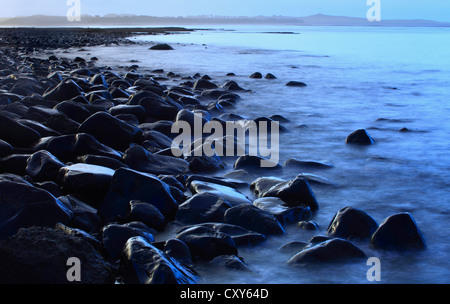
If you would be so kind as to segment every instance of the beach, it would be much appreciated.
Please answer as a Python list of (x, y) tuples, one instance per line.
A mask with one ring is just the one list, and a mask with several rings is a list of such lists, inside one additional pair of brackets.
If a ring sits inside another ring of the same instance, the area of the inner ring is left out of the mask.
[[(0, 94), (1, 188), (0, 258), (2, 283), (68, 283), (68, 258), (77, 257), (82, 265), (82, 284), (203, 283), (371, 283), (366, 262), (373, 256), (382, 261), (385, 282), (420, 282), (420, 278), (410, 276), (415, 266), (425, 271), (426, 281), (443, 282), (447, 269), (436, 252), (445, 252), (448, 244), (437, 231), (449, 209), (443, 205), (430, 205), (424, 213), (416, 210), (433, 196), (426, 190), (422, 201), (413, 192), (422, 181), (444, 198), (444, 187), (434, 184), (434, 175), (447, 165), (432, 172), (415, 164), (427, 159), (419, 151), (408, 159), (402, 158), (409, 145), (400, 143), (410, 136), (408, 144), (426, 140), (435, 126), (417, 123), (422, 112), (402, 111), (404, 96), (415, 96), (406, 83), (375, 82), (369, 79), (347, 87), (321, 87), (320, 77), (313, 77), (322, 61), (330, 59), (337, 75), (352, 75), (337, 58), (326, 54), (258, 48), (239, 49), (206, 43), (189, 43), (189, 35), (160, 35), (193, 32), (183, 28), (45, 30), (1, 30)], [(269, 124), (269, 139), (279, 136), (279, 159), (267, 166), (260, 166), (267, 156), (249, 155), (248, 143), (239, 141), (239, 133), (228, 137), (216, 130), (231, 124), (235, 127), (256, 125), (259, 131)], [(180, 134), (173, 131), (179, 122), (196, 129), (196, 121), (202, 126), (215, 126), (216, 136), (212, 146), (217, 152), (221, 145), (244, 146), (244, 155), (218, 153), (209, 156), (211, 129), (191, 138), (184, 154), (174, 155), (173, 143)], [(383, 99), (383, 108), (375, 104), (367, 110), (361, 95), (365, 93), (374, 100)], [(426, 272), (429, 254), (437, 256), (436, 268)], [(293, 31), (258, 32), (284, 38)], [(335, 100), (352, 100), (336, 108)], [(322, 69), (319, 75), (329, 75), (330, 69)], [(360, 95), (362, 104), (352, 103)], [(176, 43), (177, 36), (187, 42)], [(337, 112), (326, 112), (327, 106)], [(354, 111), (360, 109), (360, 120)]]

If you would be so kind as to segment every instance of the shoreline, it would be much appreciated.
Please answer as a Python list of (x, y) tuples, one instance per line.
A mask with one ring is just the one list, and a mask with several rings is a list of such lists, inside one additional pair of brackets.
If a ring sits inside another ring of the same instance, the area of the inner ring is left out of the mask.
[[(168, 128), (181, 112), (187, 120), (193, 116), (192, 112), (210, 113), (213, 120), (223, 113), (217, 103), (225, 100), (222, 105), (239, 102), (238, 83), (229, 83), (227, 87), (207, 79), (206, 75), (194, 75), (188, 80), (168, 86), (162, 85), (148, 74), (139, 73), (139, 68), (127, 70), (96, 66), (95, 61), (78, 57), (72, 60), (51, 56), (47, 59), (35, 59), (11, 48), (0, 48), (8, 62), (2, 62), (1, 90), (2, 114), (21, 135), (7, 138), (13, 145), (5, 140), (1, 172), (15, 175), (3, 175), (0, 181), (10, 192), (18, 194), (9, 181), (13, 178), (14, 186), (25, 184), (23, 191), (42, 189), (52, 194), (44, 206), (57, 214), (44, 226), (58, 228), (42, 230), (30, 227), (6, 242), (23, 245), (30, 241), (44, 242), (49, 234), (56, 239), (63, 238), (61, 251), (75, 237), (80, 238), (97, 248), (101, 256), (91, 254), (108, 264), (95, 265), (95, 270), (105, 273), (104, 282), (110, 282), (110, 267), (120, 274), (125, 283), (145, 283), (131, 269), (135, 267), (133, 252), (144, 251), (151, 257), (156, 257), (171, 270), (165, 273), (164, 283), (171, 282), (173, 273), (178, 274), (178, 283), (193, 283), (201, 280), (193, 270), (196, 263), (208, 267), (219, 267), (251, 271), (251, 267), (238, 257), (239, 246), (252, 246), (245, 251), (258, 250), (258, 243), (283, 233), (284, 228), (301, 222), (305, 230), (315, 228), (310, 216), (319, 208), (306, 179), (300, 177), (286, 182), (269, 177), (277, 171), (262, 171), (256, 174), (263, 179), (250, 183), (237, 182), (245, 173), (260, 169), (251, 162), (236, 162), (233, 177), (222, 177), (220, 159), (208, 158), (183, 159), (172, 157), (167, 149), (170, 138)], [(338, 259), (362, 259), (362, 254), (350, 244), (337, 242), (332, 233), (305, 244), (294, 243), (284, 249), (293, 254), (303, 252), (289, 263), (302, 263), (314, 256), (313, 250), (306, 253), (302, 249), (312, 249), (316, 245), (329, 246), (328, 259), (334, 260), (333, 250), (342, 246), (350, 250)], [(249, 187), (263, 198), (257, 209), (251, 202), (246, 202), (239, 190), (242, 186)], [(165, 242), (153, 242), (162, 228), (176, 227), (176, 237)], [(209, 252), (207, 248), (198, 248), (195, 239), (210, 238), (218, 251)], [(308, 200), (308, 204), (284, 194), (291, 191)], [(129, 180), (139, 180), (143, 187), (134, 185), (134, 192), (127, 189)], [(270, 208), (274, 197), (283, 198), (287, 205), (277, 200), (276, 208)], [(249, 218), (262, 219), (250, 228)], [(147, 204), (155, 196), (164, 198), (164, 202), (157, 201)], [(0, 253), (4, 257), (6, 244), (0, 243)], [(251, 214), (243, 218), (236, 210)], [(123, 241), (123, 235), (134, 236)], [(126, 253), (116, 249), (127, 247)], [(47, 271), (59, 271), (56, 266)], [(372, 225), (368, 234), (374, 234)], [(23, 68), (25, 63), (33, 69)], [(181, 266), (172, 260), (182, 261)], [(119, 259), (120, 268), (115, 268)], [(115, 130), (106, 133), (101, 130)], [(227, 93), (227, 99), (221, 99)], [(143, 269), (149, 266), (139, 265)]]
[(51, 49), (94, 46), (117, 44), (115, 45), (126, 44), (134, 44), (132, 40), (126, 39), (134, 36), (145, 35), (166, 35), (177, 32), (192, 32), (192, 29), (181, 27), (147, 27), (139, 28), (135, 27), (123, 28), (98, 28), (66, 27), (68, 28), (58, 27), (41, 28), (33, 27), (17, 27), (13, 28), (0, 28), (0, 47), (21, 47), (47, 49)]

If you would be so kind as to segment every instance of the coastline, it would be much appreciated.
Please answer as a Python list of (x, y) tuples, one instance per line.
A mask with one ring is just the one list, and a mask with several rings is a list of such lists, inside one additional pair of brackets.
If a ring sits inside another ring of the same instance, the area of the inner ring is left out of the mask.
[[(126, 80), (125, 81), (129, 82), (130, 86), (136, 86), (140, 89), (144, 91), (149, 90), (163, 98), (164, 102), (167, 103), (168, 101), (168, 97), (175, 100), (176, 104), (169, 103), (168, 106), (179, 110), (179, 111), (183, 110), (179, 107), (179, 105), (191, 111), (195, 109), (204, 110), (212, 110), (207, 108), (209, 102), (213, 102), (215, 99), (211, 99), (207, 104), (204, 99), (199, 98), (198, 103), (195, 102), (195, 101), (200, 93), (200, 97), (204, 91), (209, 90), (204, 88), (200, 90), (195, 91), (192, 87), (187, 87), (179, 88), (177, 85), (173, 86), (178, 88), (174, 89), (173, 87), (167, 88), (159, 84), (157, 80), (156, 82), (151, 81), (151, 77), (148, 75), (144, 75), (140, 74), (138, 68), (128, 71), (117, 71), (113, 70), (109, 72), (103, 69), (98, 70), (98, 68), (95, 64), (95, 60), (85, 59), (81, 58), (73, 61), (65, 63), (65, 70), (59, 71), (63, 74), (72, 74), (76, 81), (79, 86), (83, 86), (83, 90), (86, 94), (90, 90), (99, 89), (104, 83), (99, 75), (94, 81), (95, 76), (99, 74), (105, 73), (110, 76), (116, 72), (120, 74), (120, 77), (115, 79), (119, 81), (111, 88), (113, 81), (108, 81), (105, 79), (108, 89), (116, 88), (114, 95), (110, 92), (113, 98), (113, 101), (106, 92), (95, 94), (91, 94), (89, 97), (88, 103), (84, 103), (82, 98), (79, 99), (80, 95), (74, 96), (68, 100), (76, 98), (77, 102), (82, 102), (83, 106), (88, 110), (89, 114), (94, 115), (99, 112), (110, 112), (110, 108), (121, 105), (134, 106), (140, 106), (145, 109), (145, 114), (144, 116), (152, 112), (154, 109), (155, 104), (145, 104), (145, 102), (138, 101), (136, 100), (130, 104), (126, 104), (132, 100), (131, 94), (130, 96), (123, 95), (119, 95), (124, 93), (124, 90), (126, 94), (126, 89), (120, 87), (119, 82), (126, 86), (126, 84), (120, 81)], [(187, 198), (180, 195), (179, 190), (195, 190), (196, 184), (204, 187), (205, 183), (204, 179), (209, 175), (201, 171), (195, 174), (191, 174), (195, 172), (191, 172), (187, 175), (197, 176), (186, 181), (186, 176), (181, 176), (178, 174), (166, 174), (169, 172), (164, 172), (158, 175), (160, 180), (165, 180), (166, 184), (170, 186), (171, 191), (178, 194), (173, 194), (173, 196), (177, 196), (177, 202), (180, 205), (186, 202)], [(143, 163), (139, 164), (134, 163), (131, 160), (135, 159), (144, 160), (149, 157), (145, 151), (136, 149), (128, 151), (129, 155), (127, 160), (131, 163), (124, 163), (125, 158), (127, 149), (121, 146), (123, 143), (119, 143), (113, 149), (114, 151), (109, 150), (100, 152), (99, 156), (108, 157), (119, 161), (119, 163), (109, 160), (108, 164), (112, 167), (112, 163), (119, 166), (125, 165), (133, 170), (142, 171), (150, 170), (155, 170), (154, 168), (150, 169), (144, 165), (148, 161), (143, 161)], [(158, 125), (160, 126), (153, 125), (151, 126), (147, 125), (146, 127), (152, 128), (144, 130), (141, 126), (143, 123), (153, 124), (157, 123), (161, 121), (173, 120), (177, 117), (174, 116), (174, 111), (170, 109), (168, 112), (164, 112), (164, 115), (169, 115), (162, 117), (154, 117), (147, 121), (146, 118), (139, 120), (140, 115), (143, 115), (141, 110), (139, 110), (135, 107), (133, 109), (133, 113), (121, 113), (116, 115), (125, 114), (130, 114), (133, 116), (127, 115), (123, 115), (119, 117), (125, 120), (128, 124), (136, 126), (136, 118), (139, 124), (137, 124), (138, 128), (142, 131), (146, 132), (150, 130), (159, 132), (168, 126)], [(25, 103), (25, 105), (28, 109), (26, 114), (28, 114), (29, 109), (37, 104), (41, 106), (62, 111), (60, 104), (67, 100), (61, 100), (56, 104), (52, 103), (52, 98), (48, 99), (44, 97), (42, 100), (38, 95), (45, 95), (45, 91), (40, 94), (39, 92), (33, 92), (38, 94), (33, 96), (32, 100), (27, 99), (28, 103)], [(230, 263), (235, 266), (245, 269), (245, 264), (242, 260), (236, 259), (233, 260), (233, 256), (238, 256), (230, 253), (234, 253), (233, 248), (228, 251), (222, 252), (221, 256), (227, 255), (231, 257), (226, 258), (221, 258), (224, 260), (215, 261), (220, 265), (229, 265)], [(145, 137), (145, 139), (154, 141), (151, 143), (146, 143), (150, 146), (146, 146), (146, 150), (150, 151), (157, 154), (165, 149), (161, 149), (165, 142), (166, 138), (161, 136), (157, 133), (153, 133), (152, 135), (158, 134), (159, 138), (150, 138)], [(224, 184), (229, 188), (225, 188), (230, 191), (233, 189), (239, 189), (238, 185), (236, 185), (234, 179), (227, 179), (223, 180), (219, 179), (211, 179), (208, 181), (213, 183), (211, 184)], [(294, 210), (289, 210), (289, 215), (295, 218), (294, 222), (302, 220), (304, 221), (308, 221), (308, 217), (300, 212), (304, 206), (297, 205)], [(49, 119), (48, 114), (51, 118), (55, 113), (48, 113), (45, 111), (43, 112), (38, 112), (33, 115), (30, 114), (30, 116), (26, 118), (34, 117), (34, 119), (39, 119), (38, 122), (48, 124)], [(16, 61), (24, 60), (30, 62), (34, 64), (39, 64), (46, 68), (47, 60), (39, 61), (24, 57), (22, 54), (15, 54), (13, 51), (12, 55), (21, 60), (16, 59)], [(219, 233), (228, 234), (213, 229), (212, 227), (202, 226), (197, 231), (198, 235), (205, 234), (205, 230), (207, 233)], [(25, 152), (29, 152), (30, 156), (38, 152), (35, 148), (23, 147), (16, 150), (18, 151)], [(88, 190), (79, 188), (80, 189), (71, 189), (75, 193), (82, 196), (88, 194), (90, 197), (89, 193), (92, 189)], [(66, 183), (71, 183), (74, 181), (70, 181), (69, 182), (70, 178), (60, 180), (59, 177), (51, 177), (55, 179), (49, 181), (58, 185), (59, 182)], [(67, 163), (70, 163), (76, 160), (76, 162), (81, 160), (84, 155), (77, 155), (75, 159), (70, 159), (70, 157), (63, 161), (65, 164), (64, 168), (67, 167)], [(130, 137), (126, 140), (131, 142), (129, 143), (136, 143), (142, 145), (142, 137), (139, 139), (133, 135), (131, 140)], [(171, 251), (166, 248), (167, 244), (155, 243), (154, 246), (157, 249), (162, 249), (166, 252)], [(50, 76), (50, 72), (46, 75), (45, 68), (40, 71), (36, 69), (32, 71), (36, 74), (34, 75), (45, 76)], [(101, 134), (97, 134), (93, 137), (100, 138), (106, 142), (110, 142), (107, 146), (107, 147), (111, 147), (111, 145), (116, 145), (116, 143), (111, 143), (109, 140), (109, 138), (102, 138)], [(60, 125), (61, 129), (58, 132), (62, 134), (66, 132), (66, 136), (72, 134), (74, 129), (68, 131)], [(192, 84), (202, 78), (202, 74), (197, 76), (193, 75), (191, 81), (192, 79)], [(103, 189), (107, 189), (103, 181), (98, 180), (94, 181), (94, 184), (101, 185)], [(48, 149), (46, 151), (53, 154), (57, 154), (56, 150), (48, 150), (49, 145), (41, 145), (40, 148), (46, 147)], [(45, 186), (50, 188), (56, 193), (57, 189), (54, 184), (46, 184)], [(51, 58), (53, 59), (48, 61), (54, 61), (63, 65), (62, 58)], [(89, 79), (89, 85), (83, 84), (80, 80), (80, 78)], [(172, 211), (168, 209), (167, 214), (162, 214), (169, 218), (173, 217)], [(90, 44), (82, 45), (78, 43), (70, 46), (72, 47), (89, 46)], [(186, 163), (180, 162), (178, 168), (173, 169), (177, 172), (176, 170), (186, 165)], [(67, 175), (76, 174), (73, 172), (79, 172), (73, 168), (72, 167), (72, 173), (70, 169)], [(66, 155), (54, 155), (61, 161)], [(256, 239), (261, 238), (261, 235), (251, 235), (251, 237)], [(162, 256), (165, 256), (152, 248), (154, 255), (159, 254)], [(184, 270), (184, 272), (188, 272), (187, 277), (192, 279), (193, 277), (189, 274), (190, 270)], [(142, 236), (142, 232), (137, 232), (133, 230), (133, 232), (142, 237), (149, 235)], [(9, 95), (10, 100), (16, 98), (20, 98), (14, 95)], [(63, 227), (59, 229), (66, 232), (71, 230)], [(129, 32), (129, 28), (128, 30), (123, 30), (126, 32), (125, 36), (135, 32)], [(79, 118), (78, 124), (83, 124), (85, 121)], [(159, 176), (161, 175), (172, 175), (172, 177), (175, 177), (176, 181), (172, 178), (165, 176)], [(189, 236), (184, 236), (186, 241), (185, 243), (189, 243)], [(124, 170), (120, 170), (121, 174), (130, 174), (130, 172), (124, 172)], [(98, 44), (91, 44), (93, 45), (103, 45), (105, 42), (98, 42)], [(20, 47), (30, 47), (30, 44), (24, 44)], [(192, 187), (192, 179), (198, 181)], [(129, 247), (140, 245), (135, 243), (127, 245), (131, 246)], [(119, 221), (118, 224), (120, 226), (127, 224)], [(93, 75), (88, 75), (89, 71), (85, 70), (92, 70)], [(210, 202), (208, 206), (211, 208), (215, 205)], [(139, 87), (139, 82), (137, 85), (136, 82), (141, 78), (140, 88)], [(229, 206), (223, 206), (222, 204), (221, 208), (228, 209)], [(228, 102), (239, 102), (237, 98), (234, 101), (232, 100)], [(235, 94), (239, 95), (239, 92), (231, 90)], [(177, 266), (171, 265), (173, 269), (177, 269)], [(100, 33), (104, 33), (104, 29), (100, 29)], [(42, 109), (36, 109), (34, 108), (32, 112), (38, 110), (44, 110)], [(76, 125), (71, 122), (67, 124), (72, 124), (73, 128)], [(235, 199), (237, 194), (233, 192), (233, 196)], [(224, 189), (222, 188), (211, 189), (217, 192), (217, 189)], [(119, 158), (115, 152), (119, 152), (120, 157)], [(66, 184), (65, 190), (70, 189)], [(87, 173), (82, 170), (81, 175)], [(99, 234), (99, 230), (92, 234)], [(107, 35), (114, 32), (112, 29)], [(95, 129), (89, 132), (96, 133)], [(233, 232), (228, 232), (229, 237)], [(216, 171), (220, 176), (220, 170)], [(98, 31), (95, 30), (93, 32), (98, 34)], [(105, 166), (105, 162), (100, 162), (104, 165), (101, 166)], [(97, 239), (104, 240), (100, 237), (97, 237)], [(96, 206), (95, 202), (90, 204)], [(222, 84), (215, 84), (219, 87)], [(120, 169), (116, 168), (115, 173)], [(266, 175), (261, 174), (261, 178)], [(154, 142), (158, 143), (155, 147)], [(182, 231), (177, 234), (181, 234), (184, 232)], [(59, 83), (60, 83), (64, 80), (61, 79)], [(72, 115), (71, 111), (67, 112)], [(98, 162), (99, 158), (94, 161)], [(183, 234), (181, 237), (176, 239), (183, 238)], [(14, 104), (14, 101), (10, 103), (10, 104)], [(128, 110), (132, 110), (128, 106)], [(24, 111), (23, 107), (20, 111)], [(146, 136), (150, 136), (150, 134), (146, 134)], [(177, 184), (181, 182), (181, 186)], [(102, 235), (105, 231), (101, 231)], [(122, 266), (126, 267), (126, 263)], [(119, 44), (123, 42), (118, 41)], [(53, 124), (54, 128), (57, 126)], [(27, 166), (24, 168), (26, 172), (26, 170)], [(220, 228), (225, 229), (224, 226)], [(225, 239), (227, 237), (222, 235)], [(56, 75), (53, 76), (57, 79)], [(89, 43), (95, 43), (94, 41)], [(87, 73), (84, 76), (83, 73)], [(57, 83), (53, 84), (57, 86)], [(191, 95), (192, 92), (195, 95)], [(138, 104), (134, 104), (135, 101)], [(11, 105), (9, 108), (13, 108)], [(81, 112), (85, 112), (82, 109)], [(86, 119), (90, 117), (84, 117)], [(166, 151), (160, 153), (166, 153)], [(172, 158), (171, 161), (175, 161)], [(115, 225), (114, 228), (118, 228)], [(323, 238), (321, 241), (325, 241)], [(313, 241), (317, 243), (317, 240)], [(144, 247), (148, 249), (148, 246)], [(107, 178), (106, 180), (111, 181)], [(93, 198), (89, 198), (88, 201), (91, 199)], [(166, 32), (163, 30), (164, 34)], [(113, 38), (112, 42), (113, 40), (117, 38)], [(213, 83), (215, 81), (210, 81)], [(161, 100), (158, 98), (159, 102)], [(216, 102), (219, 98), (215, 100)], [(112, 178), (115, 176), (113, 174)], [(126, 228), (120, 227), (122, 229)], [(118, 38), (122, 39), (123, 37)], [(76, 130), (79, 132), (79, 129)], [(97, 38), (93, 38), (94, 40)], [(24, 71), (25, 73), (28, 71)], [(42, 75), (38, 74), (42, 73)], [(169, 113), (172, 111), (173, 113)], [(45, 118), (39, 117), (41, 116)], [(235, 243), (237, 242), (233, 240)], [(120, 220), (124, 221), (123, 219)], [(312, 245), (313, 243), (309, 244)], [(134, 164), (130, 165), (132, 163)]]

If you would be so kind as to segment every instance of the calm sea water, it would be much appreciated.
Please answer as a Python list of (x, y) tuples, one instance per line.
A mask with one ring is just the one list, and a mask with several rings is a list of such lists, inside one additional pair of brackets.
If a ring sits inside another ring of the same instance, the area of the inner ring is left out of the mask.
[[(168, 52), (149, 51), (144, 45), (87, 49), (100, 58), (100, 64), (116, 65), (130, 65), (130, 59), (138, 60), (139, 71), (144, 72), (159, 68), (185, 76), (197, 73), (209, 75), (216, 83), (223, 84), (228, 80), (235, 80), (241, 87), (252, 89), (252, 93), (240, 93), (242, 100), (232, 112), (250, 119), (275, 114), (284, 115), (290, 122), (282, 124), (292, 132), (281, 136), (280, 164), (289, 158), (328, 161), (334, 165), (333, 169), (305, 171), (332, 180), (336, 186), (311, 185), (321, 207), (313, 219), (321, 228), (317, 232), (306, 232), (289, 226), (284, 237), (271, 237), (264, 245), (249, 249), (242, 249), (238, 252), (255, 272), (251, 274), (234, 271), (212, 272), (206, 267), (198, 268), (205, 283), (367, 283), (366, 274), (369, 267), (363, 263), (306, 268), (290, 267), (285, 262), (291, 257), (276, 250), (290, 241), (307, 241), (314, 235), (324, 235), (327, 227), (336, 212), (347, 205), (364, 210), (379, 223), (387, 217), (399, 212), (411, 212), (426, 239), (428, 247), (424, 252), (396, 253), (373, 250), (367, 242), (357, 242), (367, 255), (381, 258), (381, 283), (450, 283), (450, 239), (449, 235), (450, 195), (450, 57), (450, 28), (312, 27), (252, 27), (231, 26), (226, 28), (175, 35), (139, 37), (140, 40), (170, 43), (176, 50)], [(344, 144), (347, 134), (364, 127), (377, 143), (368, 147), (355, 147)], [(247, 78), (252, 72), (271, 73), (278, 78), (273, 80)], [(286, 88), (285, 83), (292, 80), (308, 83), (306, 88)], [(302, 171), (297, 170), (284, 170), (282, 177), (290, 180)], [(236, 73), (236, 77), (225, 77), (228, 72)], [(407, 128), (410, 132), (398, 132), (402, 128)], [(167, 82), (175, 85), (180, 82)]]

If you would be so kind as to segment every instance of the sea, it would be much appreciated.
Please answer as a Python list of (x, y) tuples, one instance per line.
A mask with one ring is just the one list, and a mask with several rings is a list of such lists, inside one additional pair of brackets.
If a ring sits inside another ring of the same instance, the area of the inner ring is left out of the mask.
[[(138, 42), (167, 43), (174, 47), (173, 51), (151, 51), (148, 44), (85, 48), (100, 59), (98, 65), (123, 66), (138, 65), (142, 74), (158, 68), (182, 76), (207, 75), (220, 86), (231, 79), (249, 91), (237, 93), (242, 97), (235, 108), (226, 110), (248, 119), (278, 114), (288, 119), (279, 123), (290, 131), (280, 135), (280, 164), (291, 158), (331, 163), (333, 168), (287, 168), (275, 176), (288, 180), (302, 173), (313, 174), (329, 184), (310, 183), (320, 207), (311, 220), (319, 226), (317, 231), (300, 230), (295, 224), (286, 227), (286, 235), (268, 237), (266, 242), (255, 247), (239, 248), (239, 255), (252, 271), (248, 272), (212, 268), (208, 265), (196, 266), (203, 283), (270, 284), (431, 284), (450, 283), (450, 57), (450, 28), (438, 27), (316, 26), (252, 26), (248, 25), (206, 26), (192, 27), (197, 31), (153, 36), (137, 36), (130, 39)], [(380, 281), (368, 281), (370, 266), (366, 261), (342, 264), (330, 264), (302, 267), (286, 264), (292, 255), (280, 252), (279, 248), (292, 241), (306, 242), (316, 235), (325, 235), (330, 222), (338, 211), (346, 205), (363, 210), (380, 223), (389, 216), (403, 212), (411, 213), (426, 241), (427, 248), (421, 251), (395, 252), (373, 249), (367, 240), (353, 242), (369, 256), (380, 259)], [(376, 143), (369, 146), (347, 145), (345, 138), (356, 129), (365, 129)], [(275, 74), (276, 79), (252, 79), (248, 76), (255, 72)], [(306, 82), (307, 87), (289, 87), (284, 84), (290, 81)], [(176, 85), (184, 81), (172, 78), (162, 84)], [(231, 162), (221, 175), (234, 170)], [(243, 193), (254, 199), (250, 190), (243, 189)]]

